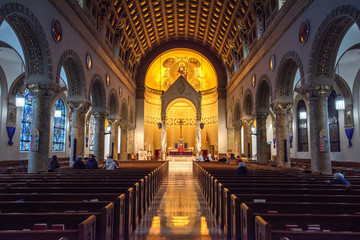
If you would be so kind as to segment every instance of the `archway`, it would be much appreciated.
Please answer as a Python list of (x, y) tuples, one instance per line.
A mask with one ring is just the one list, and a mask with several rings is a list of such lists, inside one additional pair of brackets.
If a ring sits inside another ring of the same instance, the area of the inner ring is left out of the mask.
[(246, 157), (250, 158), (254, 157), (253, 156), (252, 135), (250, 133), (251, 127), (254, 121), (253, 116), (253, 97), (251, 91), (248, 89), (245, 93), (245, 95), (243, 105), (243, 131), (244, 139), (243, 143), (244, 143), (243, 147), (244, 151), (243, 151)]

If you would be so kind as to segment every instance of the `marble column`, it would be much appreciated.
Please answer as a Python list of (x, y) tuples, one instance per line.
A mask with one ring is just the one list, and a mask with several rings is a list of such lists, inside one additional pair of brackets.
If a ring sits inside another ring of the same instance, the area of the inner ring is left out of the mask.
[(235, 141), (234, 142), (234, 146), (237, 146), (237, 150), (235, 147), (235, 157), (237, 156), (241, 156), (242, 152), (242, 145), (241, 130), (242, 124), (241, 120), (237, 122), (236, 122), (233, 124), (235, 132), (235, 136), (234, 137)]
[(162, 121), (161, 125), (162, 123), (161, 130), (161, 157), (162, 161), (165, 161), (166, 159), (166, 152), (167, 144), (166, 127), (166, 116), (162, 116)]
[(99, 163), (103, 162), (104, 161), (105, 135), (105, 120), (106, 114), (103, 112), (94, 112), (93, 114), (95, 118), (95, 134), (94, 151), (94, 155), (95, 155), (98, 162)]
[(196, 132), (195, 147), (195, 151), (196, 157), (199, 156), (201, 149), (201, 117), (197, 116), (196, 123)]
[(31, 128), (31, 146), (29, 154), (28, 167), (28, 173), (34, 173), (40, 171), (47, 171), (48, 169), (49, 148), (50, 142), (50, 126), (51, 108), (51, 104), (52, 98), (58, 89), (58, 85), (54, 84), (27, 84), (27, 88), (28, 88), (33, 98), (32, 105), (33, 106)]
[[(72, 113), (71, 130), (71, 138), (70, 143), (71, 141), (70, 150), (70, 160), (69, 165), (72, 166), (74, 161), (75, 161), (74, 157), (80, 156), (84, 156), (84, 142), (85, 134), (84, 136), (85, 126), (85, 116), (90, 107), (90, 103), (86, 101), (68, 101), (68, 104)], [(76, 138), (76, 146), (74, 145), (75, 141)]]
[(268, 115), (268, 113), (258, 113), (256, 117), (256, 135), (257, 157), (257, 161), (262, 164), (267, 164), (268, 160), (268, 147), (267, 143), (266, 126), (266, 122)]
[(121, 123), (120, 124), (121, 131), (120, 148), (120, 159), (118, 160), (127, 160), (127, 135), (128, 127), (127, 123), (123, 122)]
[(113, 159), (116, 160), (118, 160), (118, 128), (119, 118), (108, 118), (108, 121), (110, 125), (111, 129), (111, 134), (109, 146), (110, 148), (109, 154), (110, 152), (113, 156)]
[[(135, 128), (134, 126), (130, 126), (128, 127), (127, 136), (127, 152), (130, 153), (135, 153), (134, 142)], [(151, 152), (151, 149), (150, 150)]]
[[(333, 89), (333, 86), (327, 85), (311, 85), (306, 89), (309, 102), (309, 110), (310, 140), (310, 148), (311, 162), (312, 172), (320, 172), (324, 174), (331, 174), (332, 172), (331, 166), (330, 147), (330, 141), (328, 119), (328, 97)], [(320, 135), (324, 136), (320, 140)]]
[(250, 133), (252, 122), (253, 124), (253, 120), (249, 119), (245, 119), (243, 120), (244, 134), (244, 153), (246, 157), (252, 158), (252, 137)]
[(289, 133), (289, 129), (288, 125), (289, 125), (288, 117), (289, 111), (291, 108), (293, 104), (292, 102), (276, 102), (273, 106), (274, 111), (276, 115), (276, 145), (277, 165), (280, 166), (285, 167), (289, 167), (290, 165), (290, 154)]

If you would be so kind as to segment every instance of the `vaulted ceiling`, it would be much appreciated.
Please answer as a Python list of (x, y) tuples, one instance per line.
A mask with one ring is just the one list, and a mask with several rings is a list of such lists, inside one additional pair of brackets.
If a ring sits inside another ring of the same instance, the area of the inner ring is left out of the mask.
[[(140, 59), (148, 52), (158, 46), (172, 40), (186, 39), (202, 44), (215, 53), (229, 66), (233, 66), (233, 56), (235, 51), (240, 62), (244, 57), (243, 44), (244, 40), (240, 35), (245, 33), (247, 37), (246, 41), (249, 48), (255, 43), (258, 38), (257, 22), (262, 21), (262, 30), (265, 31), (278, 11), (279, 0), (83, 0), (81, 5), (89, 19), (97, 29), (119, 60), (129, 72), (133, 71)], [(232, 67), (229, 67), (231, 73)]]

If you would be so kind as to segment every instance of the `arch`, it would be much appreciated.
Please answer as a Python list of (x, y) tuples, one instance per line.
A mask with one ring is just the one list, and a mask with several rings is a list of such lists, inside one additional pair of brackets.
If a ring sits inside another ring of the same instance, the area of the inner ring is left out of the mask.
[(297, 133), (297, 150), (300, 152), (307, 152), (309, 151), (309, 147), (308, 142), (309, 142), (308, 137), (308, 130), (307, 115), (308, 113), (305, 101), (301, 99), (297, 102), (296, 113)]
[(263, 75), (260, 79), (256, 93), (256, 102), (255, 100), (256, 106), (255, 104), (256, 113), (269, 113), (270, 111), (270, 103), (272, 100), (272, 93), (270, 81), (267, 75)]
[(119, 117), (119, 102), (117, 92), (113, 87), (110, 91), (109, 97), (108, 100), (107, 108), (110, 116), (115, 118)]
[(253, 112), (253, 106), (254, 106), (252, 93), (250, 89), (247, 89), (244, 96), (243, 109), (243, 117), (251, 117)]
[(339, 114), (337, 110), (335, 108), (335, 102), (337, 95), (335, 91), (333, 90), (328, 98), (328, 117), (329, 133), (329, 137), (330, 151), (333, 152), (340, 152), (341, 150), (340, 146), (341, 142), (340, 142), (339, 121)]
[(84, 69), (81, 61), (79, 57), (75, 51), (68, 49), (62, 55), (60, 59), (57, 67), (56, 78), (56, 83), (60, 84), (60, 78), (61, 68), (64, 67), (68, 82), (68, 90), (69, 98), (76, 96), (80, 96), (85, 97), (86, 90), (85, 81)]
[(129, 123), (132, 125), (136, 124), (135, 123), (135, 118), (134, 114), (135, 114), (134, 106), (133, 105), (130, 107), (129, 118)]
[(126, 99), (124, 97), (121, 104), (121, 112), (120, 110), (121, 116), (121, 121), (125, 123), (129, 122), (128, 121), (128, 104)]
[(349, 5), (344, 5), (338, 7), (328, 14), (318, 29), (315, 35), (311, 50), (311, 54), (308, 63), (308, 82), (312, 81), (312, 79), (326, 79), (332, 81), (335, 77), (335, 63), (338, 50), (343, 38), (348, 30), (355, 21), (359, 28), (360, 26), (360, 18), (358, 18), (360, 11), (356, 7)]
[[(52, 150), (55, 151), (63, 151), (65, 150), (65, 146), (66, 126), (66, 109), (65, 104), (63, 99), (59, 98), (58, 98), (55, 104), (54, 109), (54, 114), (53, 119), (54, 117), (53, 130), (53, 145)], [(60, 116), (56, 116), (55, 113), (58, 110), (62, 111)]]
[(287, 98), (286, 101), (292, 101), (293, 91), (293, 87), (296, 73), (298, 68), (299, 69), (301, 81), (301, 85), (305, 84), (304, 79), (304, 72), (302, 63), (300, 58), (298, 54), (294, 51), (290, 51), (285, 54), (280, 62), (275, 83), (275, 99)]
[(37, 78), (38, 74), (48, 76), (49, 81), (53, 81), (53, 70), (51, 55), (51, 50), (44, 31), (40, 23), (33, 13), (28, 8), (21, 4), (17, 3), (6, 3), (0, 7), (0, 25), (6, 19), (10, 26), (15, 30), (24, 51), (25, 65), (25, 76), (28, 82), (40, 82)]
[(91, 80), (88, 95), (87, 97), (90, 101), (90, 94), (92, 98), (91, 100), (92, 106), (92, 112), (105, 112), (106, 110), (106, 94), (104, 84), (102, 79), (100, 75), (95, 73)]
[(166, 108), (166, 114), (172, 106), (179, 102), (184, 102), (188, 104), (189, 104), (189, 105), (193, 110), (196, 113), (197, 110), (195, 106), (195, 103), (189, 99), (185, 98), (176, 98), (174, 99), (170, 102), (168, 104)]
[[(174, 40), (161, 45), (155, 48), (147, 54), (140, 61), (135, 72), (136, 85), (138, 86), (138, 91), (144, 91), (146, 72), (149, 67), (155, 58), (164, 52), (182, 46), (182, 48), (187, 48), (195, 51), (201, 54), (207, 58), (211, 63), (215, 69), (217, 75), (218, 83), (218, 88), (225, 88), (227, 83), (226, 70), (225, 66), (222, 60), (214, 53), (200, 44), (192, 41), (186, 40)], [(143, 96), (143, 94), (137, 94), (137, 96)]]

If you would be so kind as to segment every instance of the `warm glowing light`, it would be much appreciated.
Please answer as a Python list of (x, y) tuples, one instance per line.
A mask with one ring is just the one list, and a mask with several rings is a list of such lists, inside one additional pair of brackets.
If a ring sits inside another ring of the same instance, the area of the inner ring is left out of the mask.
[(205, 216), (202, 216), (201, 219), (201, 233), (202, 237), (204, 235), (208, 236), (209, 234), (209, 230), (207, 224), (207, 222)]
[(147, 87), (155, 90), (166, 91), (176, 80), (180, 75), (184, 76), (191, 85), (198, 91), (198, 90), (202, 91), (217, 88), (217, 75), (210, 61), (200, 54), (189, 49), (174, 49), (164, 53), (156, 58), (151, 64), (146, 74), (145, 83)]
[(171, 221), (173, 225), (173, 226), (178, 227), (183, 227), (189, 224), (190, 222), (189, 217), (183, 216), (173, 216), (171, 220)]

